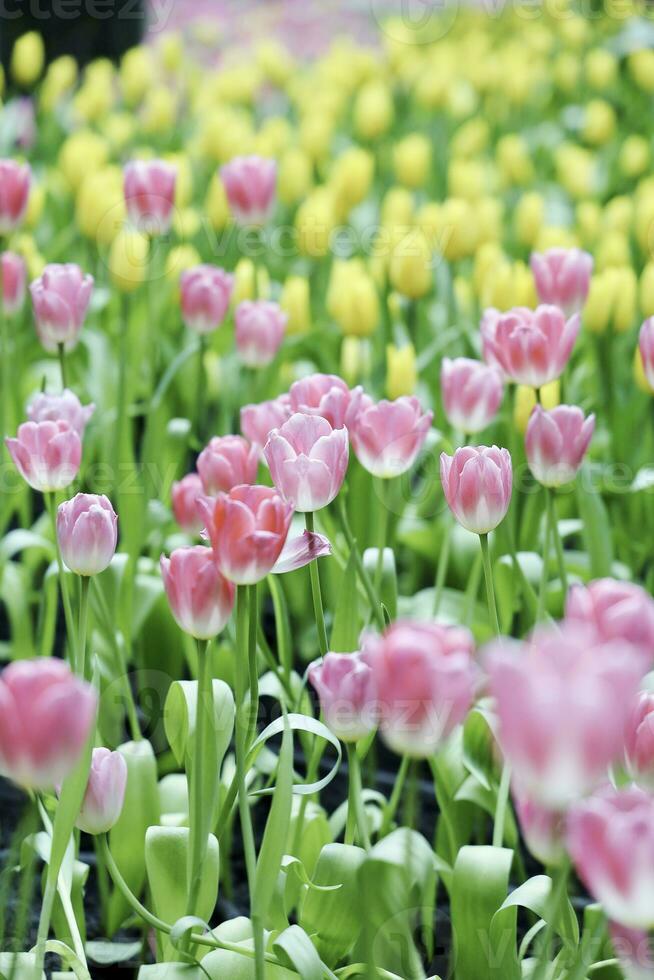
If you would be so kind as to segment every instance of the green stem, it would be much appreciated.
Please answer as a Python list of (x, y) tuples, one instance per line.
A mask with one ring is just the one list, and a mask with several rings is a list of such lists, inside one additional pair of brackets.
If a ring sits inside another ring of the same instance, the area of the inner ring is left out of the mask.
[(565, 597), (568, 591), (568, 585), (563, 546), (558, 526), (558, 522), (556, 516), (555, 492), (553, 488), (546, 488), (547, 499), (548, 517), (552, 530), (559, 573), (564, 596)]
[(35, 952), (34, 975), (35, 980), (41, 980), (43, 972), (43, 967), (45, 952), (45, 946), (48, 938), (53, 908), (57, 890), (57, 883), (59, 868), (55, 868), (53, 864), (49, 864), (47, 873), (45, 889), (40, 914)]
[[(248, 659), (248, 586), (238, 585), (237, 590), (235, 672), (236, 705), (235, 732), (236, 764), (239, 813), (251, 907), (253, 898), (256, 875), (256, 852), (250, 810), (247, 793), (246, 772), (248, 747), (247, 742), (249, 727), (247, 708), (248, 676), (249, 672)], [(264, 967), (264, 941), (262, 925), (252, 919), (255, 953), (255, 980), (265, 980)]]
[(487, 534), (479, 534), (483, 566), (486, 585), (489, 615), (495, 634), (500, 636), (500, 630), (496, 603), (492, 568), (489, 551), (488, 538)]
[(367, 850), (371, 847), (363, 801), (360, 763), (357, 751), (356, 743), (347, 743), (347, 749), (349, 776), (347, 821), (345, 837), (345, 844), (352, 844), (354, 840), (354, 830), (357, 829), (359, 844)]
[(373, 617), (381, 631), (386, 627), (380, 603), (369, 575), (364, 565), (354, 537), (350, 527), (342, 495), (337, 496), (337, 511), (342, 530), (350, 551), (354, 554), (357, 571), (360, 580), (367, 595)]
[(73, 943), (74, 951), (82, 963), (86, 963), (86, 956), (84, 947), (71, 899), (70, 892), (65, 888), (61, 888), (58, 893), (60, 901)]
[(257, 651), (257, 634), (259, 622), (257, 584), (248, 586), (248, 658), (249, 684), (249, 714), (248, 735), (246, 744), (249, 749), (256, 735), (259, 704), (259, 693)]
[(511, 768), (509, 764), (505, 762), (502, 772), (500, 785), (498, 791), (494, 820), (493, 843), (493, 847), (502, 847), (504, 843), (506, 819), (511, 783)]
[(212, 704), (212, 680), (210, 662), (208, 654), (208, 641), (197, 640), (198, 671), (194, 749), (190, 775), (191, 793), (189, 862), (189, 882), (187, 908), (187, 915), (196, 915), (204, 863), (206, 855), (211, 814), (205, 805), (204, 796), (204, 757), (210, 735)]
[(64, 343), (59, 343), (57, 346), (58, 358), (60, 367), (62, 390), (67, 388), (66, 355)]
[(70, 656), (72, 669), (79, 673), (77, 659), (77, 644), (76, 639), (77, 635), (72, 610), (61, 552), (59, 547), (57, 531), (57, 510), (55, 493), (44, 493), (44, 499), (50, 516), (54, 540), (58, 569), (58, 573), (66, 626), (67, 638), (70, 645)]
[(81, 677), (85, 678), (87, 673), (86, 656), (87, 633), (88, 617), (88, 602), (90, 581), (90, 577), (83, 575), (80, 579), (79, 627), (78, 639), (77, 668), (78, 672)]
[(548, 583), (548, 564), (549, 550), (552, 532), (551, 521), (551, 508), (547, 507), (544, 539), (543, 544), (543, 559), (537, 614), (537, 622), (542, 622), (545, 618), (545, 614), (547, 606), (546, 599)]
[(207, 340), (206, 335), (202, 334), (199, 336), (198, 349), (198, 359), (196, 385), (196, 401), (194, 419), (197, 438), (202, 442), (204, 430), (205, 398), (206, 384), (205, 385), (204, 362), (207, 345)]
[(127, 674), (125, 662), (118, 640), (115, 634), (109, 609), (101, 587), (96, 576), (94, 580), (96, 598), (99, 600), (104, 626), (114, 653), (116, 673), (117, 678), (123, 684), (125, 700), (125, 709), (131, 736), (134, 741), (142, 740), (142, 735), (140, 729), (137, 710), (131, 686)]
[(411, 761), (409, 756), (403, 755), (401, 762), (400, 767), (396, 776), (391, 797), (384, 811), (381, 827), (378, 835), (380, 839), (389, 832), (402, 797), (404, 786)]
[(384, 556), (388, 536), (389, 522), (389, 511), (385, 499), (385, 493), (386, 485), (384, 480), (377, 481), (379, 502), (378, 543), (378, 550), (374, 582), (376, 594), (381, 595), (381, 587), (383, 578)]
[(113, 448), (113, 471), (112, 475), (116, 504), (119, 505), (120, 489), (120, 467), (122, 446), (126, 415), (127, 381), (127, 350), (129, 307), (128, 295), (123, 293), (120, 313), (117, 396), (117, 412)]
[[(317, 560), (312, 560), (309, 564), (311, 586), (315, 619), (318, 633), (318, 644), (320, 655), (325, 656), (328, 651), (328, 646), (321, 592), (319, 569), (318, 567)], [(308, 511), (305, 515), (306, 528), (310, 533), (314, 533), (314, 514)]]
[(441, 546), (437, 566), (434, 590), (433, 616), (436, 617), (439, 611), (449, 564), (451, 549), (453, 526), (448, 517), (448, 521)]
[(532, 980), (544, 980), (547, 975), (551, 951), (550, 947), (555, 931), (556, 923), (561, 921), (560, 912), (567, 895), (567, 886), (570, 870), (570, 864), (567, 859), (560, 868), (556, 879), (552, 880), (551, 890), (548, 899), (548, 912), (545, 917), (547, 924), (543, 932), (542, 943), (536, 965), (532, 975)]

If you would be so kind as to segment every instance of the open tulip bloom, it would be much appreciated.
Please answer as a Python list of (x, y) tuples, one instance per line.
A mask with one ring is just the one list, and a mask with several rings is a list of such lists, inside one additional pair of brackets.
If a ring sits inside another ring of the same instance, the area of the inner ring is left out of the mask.
[(155, 2), (147, 38), (105, 58), (97, 44), (124, 35), (111, 11), (87, 44), (81, 18), (70, 26), (86, 55), (54, 57), (51, 33), (64, 12), (8, 35), (0, 91), (0, 947), (0, 976), (24, 980), (128, 971), (138, 980), (384, 980), (654, 980), (654, 159), (652, 9), (632, 2), (623, 11), (539, 8), (538, 19), (516, 17), (510, 6), (419, 4), (421, 17), (396, 16), (400, 3), (304, 0), (302, 19), (280, 14), (296, 5), (250, 0), (225, 19), (220, 2), (206, 4), (201, 60), (181, 8), (175, 31), (159, 31)]

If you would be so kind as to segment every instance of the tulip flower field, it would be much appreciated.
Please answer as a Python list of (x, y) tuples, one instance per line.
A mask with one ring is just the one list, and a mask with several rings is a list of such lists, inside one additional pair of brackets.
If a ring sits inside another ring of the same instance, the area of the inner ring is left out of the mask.
[(118, 61), (45, 60), (43, 38), (31, 31), (17, 39), (1, 86), (0, 159), (0, 977), (165, 980), (373, 980), (654, 980), (654, 142), (654, 20), (650, 5), (545, 0), (542, 5), (468, 6), (369, 4), (370, 40), (307, 38), (307, 53), (267, 35), (234, 52), (216, 33), (203, 44), (181, 29), (153, 35)]

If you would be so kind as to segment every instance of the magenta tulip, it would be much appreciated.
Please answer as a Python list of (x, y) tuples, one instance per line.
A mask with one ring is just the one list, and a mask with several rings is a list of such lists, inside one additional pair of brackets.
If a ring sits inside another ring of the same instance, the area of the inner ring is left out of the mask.
[(533, 311), (525, 307), (516, 307), (503, 315), (489, 310), (483, 317), (481, 327), (485, 358), (491, 363), (499, 365), (507, 378), (516, 383), (538, 388), (560, 377), (568, 363), (580, 326), (580, 316), (576, 314), (566, 320), (564, 313), (556, 306), (542, 305)]
[(177, 170), (172, 165), (160, 160), (140, 160), (130, 162), (124, 167), (123, 176), (124, 194), (129, 220), (138, 230), (149, 236), (162, 235), (170, 229), (175, 196)]
[(61, 504), (57, 512), (57, 538), (64, 564), (73, 572), (82, 576), (89, 576), (99, 574), (107, 568), (115, 553), (117, 542), (117, 516), (108, 498), (102, 495), (78, 493), (75, 497)]
[(32, 660), (15, 661), (5, 668), (0, 677), (0, 770), (18, 784), (34, 790), (51, 790), (66, 778), (78, 762), (95, 721), (97, 698), (91, 685), (76, 677), (63, 661), (52, 658), (39, 658)]
[(230, 617), (234, 603), (235, 591), (233, 584), (224, 577), (217, 568), (211, 549), (203, 545), (179, 548), (172, 552), (170, 558), (161, 555), (160, 566), (165, 589), (172, 614), (181, 629), (197, 639), (208, 640), (218, 635), (225, 627)]
[(592, 896), (603, 905), (606, 916), (627, 928), (648, 930), (654, 927), (654, 798), (637, 787), (617, 790), (607, 785), (587, 800), (576, 805), (567, 816), (567, 841), (568, 849), (578, 875)]
[(503, 398), (503, 386), (502, 375), (495, 367), (467, 358), (462, 357), (452, 360), (444, 357), (441, 369), (441, 388), (444, 410), (450, 425), (456, 430), (464, 434), (475, 434), (490, 425), (496, 416)]
[(376, 726), (376, 697), (373, 671), (366, 658), (359, 653), (344, 654), (331, 652), (311, 666), (308, 673), (310, 682), (319, 695), (320, 705), (327, 725), (340, 740), (346, 742), (355, 742), (369, 735)]
[(527, 458), (531, 471), (538, 482), (547, 487), (558, 487), (574, 480), (588, 449), (595, 428), (595, 417), (593, 413), (586, 418), (581, 409), (576, 406), (561, 405), (547, 411), (537, 404), (528, 422), (525, 440)]
[(643, 675), (654, 666), (654, 600), (642, 587), (630, 582), (621, 582), (609, 577), (591, 582), (588, 586), (573, 585), (568, 594), (566, 605), (566, 619), (583, 625), (591, 630), (599, 642), (618, 642), (627, 643), (640, 652)]
[(412, 467), (423, 445), (431, 426), (433, 415), (431, 411), (424, 412), (417, 398), (410, 396), (402, 396), (394, 401), (382, 400), (376, 403), (360, 390), (354, 390), (346, 415), (346, 424), (355, 454), (364, 468), (374, 476), (387, 479), (402, 475)]
[(95, 410), (95, 405), (91, 403), (83, 407), (76, 394), (68, 388), (59, 394), (49, 394), (45, 392), (40, 392), (33, 396), (27, 407), (28, 419), (33, 422), (54, 421), (64, 421), (82, 437), (84, 433), (86, 426)]
[(328, 421), (321, 417), (296, 413), (279, 428), (271, 431), (264, 453), (274, 483), (283, 498), (297, 510), (304, 512), (314, 512), (328, 505), (337, 495), (342, 485), (347, 470), (349, 454), (349, 440), (346, 428), (333, 429)]
[(31, 171), (28, 164), (20, 164), (10, 159), (2, 159), (0, 163), (0, 236), (10, 235), (22, 222), (27, 208), (31, 179)]
[(552, 248), (543, 253), (534, 252), (531, 256), (530, 263), (540, 303), (554, 305), (560, 308), (568, 316), (581, 312), (588, 295), (593, 267), (593, 258), (589, 253), (577, 248)]
[(80, 811), (76, 821), (76, 826), (85, 833), (95, 835), (106, 833), (114, 826), (120, 816), (123, 807), (127, 778), (127, 764), (120, 752), (110, 750), (104, 747), (93, 748), (88, 781)]
[(274, 160), (253, 155), (235, 158), (221, 168), (220, 174), (232, 215), (237, 223), (244, 226), (260, 227), (267, 223), (274, 209), (277, 177), (277, 167)]
[(45, 493), (66, 488), (76, 478), (81, 461), (81, 442), (79, 434), (64, 421), (25, 422), (18, 428), (17, 438), (6, 438), (5, 443), (17, 469), (21, 475), (32, 488)]
[(181, 309), (184, 322), (188, 329), (202, 335), (207, 334), (217, 329), (222, 323), (228, 311), (234, 282), (234, 277), (221, 268), (206, 264), (197, 266), (182, 273), (180, 280)]
[(37, 334), (42, 345), (48, 352), (56, 352), (60, 344), (68, 351), (76, 346), (84, 322), (91, 297), (94, 281), (92, 275), (84, 274), (78, 265), (69, 264), (53, 264), (46, 266), (41, 276), (30, 285), (30, 289)]
[(198, 501), (205, 493), (200, 476), (196, 473), (189, 473), (179, 481), (174, 482), (171, 491), (173, 514), (179, 526), (188, 534), (197, 535), (203, 529), (203, 522), (198, 511)]
[(24, 303), (26, 292), (27, 270), (24, 258), (15, 252), (4, 251), (1, 257), (1, 267), (2, 285), (1, 289), (2, 307), (5, 314), (11, 316), (20, 311)]
[(277, 303), (263, 300), (254, 301), (246, 300), (239, 304), (235, 312), (235, 336), (237, 351), (242, 362), (248, 367), (259, 368), (268, 365), (274, 358), (283, 341), (288, 317)]
[(200, 454), (197, 461), (197, 468), (205, 493), (212, 496), (220, 492), (227, 492), (237, 485), (255, 483), (257, 478), (258, 460), (258, 450), (241, 436), (229, 435), (221, 437), (214, 437)]
[(291, 386), (289, 393), (291, 409), (296, 412), (324, 417), (334, 429), (342, 428), (345, 424), (346, 414), (350, 404), (352, 393), (344, 380), (336, 375), (322, 374), (316, 373), (294, 382)]
[(510, 503), (512, 491), (512, 462), (508, 450), (495, 447), (476, 447), (466, 446), (456, 450), (453, 456), (442, 453), (440, 459), (441, 480), (446, 500), (450, 509), (458, 522), (469, 531), (481, 535), (486, 534), (497, 527), (505, 517)]

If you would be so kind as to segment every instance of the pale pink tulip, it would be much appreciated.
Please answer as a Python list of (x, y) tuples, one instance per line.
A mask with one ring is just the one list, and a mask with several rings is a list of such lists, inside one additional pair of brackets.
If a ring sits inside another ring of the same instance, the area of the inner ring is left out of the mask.
[(588, 295), (593, 267), (593, 258), (589, 253), (577, 248), (551, 248), (543, 253), (534, 252), (531, 256), (530, 263), (540, 303), (558, 306), (568, 316), (582, 311)]
[(568, 594), (565, 613), (567, 620), (582, 624), (591, 629), (599, 642), (608, 642), (612, 641), (628, 643), (640, 652), (643, 675), (654, 666), (654, 600), (640, 585), (608, 578), (592, 581), (588, 586), (574, 584)]
[(199, 334), (207, 334), (217, 329), (225, 319), (231, 299), (234, 277), (221, 268), (204, 264), (182, 272), (180, 284), (181, 310), (185, 325), (191, 330)]
[(359, 653), (333, 653), (329, 652), (323, 659), (312, 664), (308, 672), (309, 680), (319, 696), (321, 708), (327, 725), (340, 740), (346, 742), (355, 742), (369, 735), (376, 726), (376, 693), (372, 669), (366, 658)]
[(53, 264), (46, 266), (41, 276), (30, 285), (30, 289), (37, 334), (42, 345), (48, 352), (56, 352), (61, 344), (68, 352), (77, 345), (92, 294), (94, 281), (92, 275), (84, 274), (78, 265), (69, 264)]
[(293, 382), (289, 392), (291, 411), (306, 414), (323, 416), (334, 429), (342, 428), (345, 424), (346, 414), (350, 404), (352, 393), (344, 380), (338, 376), (334, 375), (317, 373)]
[(499, 723), (499, 738), (504, 754), (512, 765), (516, 780), (522, 791), (535, 801), (552, 810), (563, 810), (573, 801), (584, 796), (605, 778), (609, 766), (621, 758), (623, 753), (625, 724), (643, 674), (637, 652), (621, 643), (597, 643), (592, 632), (565, 621), (561, 626), (540, 629), (525, 642), (498, 641), (486, 656), (491, 692), (495, 699)]
[(235, 486), (243, 484), (251, 484), (256, 482), (258, 465), (258, 449), (241, 436), (233, 435), (220, 437), (214, 437), (200, 454), (196, 465), (205, 493), (212, 496), (220, 492), (227, 492)]
[(288, 317), (277, 303), (264, 300), (251, 301), (246, 299), (238, 305), (235, 312), (235, 338), (237, 350), (241, 361), (248, 367), (258, 368), (266, 366), (273, 360), (283, 341)]
[(639, 336), (639, 346), (644, 372), (650, 387), (654, 388), (654, 317), (650, 317), (643, 322), (640, 329)]
[(45, 392), (40, 392), (34, 395), (27, 408), (27, 414), (30, 421), (34, 422), (53, 421), (64, 421), (82, 437), (84, 433), (86, 426), (95, 410), (94, 403), (82, 406), (76, 394), (71, 389), (65, 389), (61, 394), (49, 394)]
[(230, 617), (234, 603), (235, 592), (234, 585), (221, 574), (217, 567), (211, 549), (203, 545), (179, 548), (172, 552), (170, 558), (161, 555), (160, 566), (165, 589), (172, 614), (181, 629), (197, 639), (208, 640), (218, 635), (225, 627)]
[(247, 404), (240, 409), (240, 421), (241, 429), (245, 437), (262, 451), (273, 428), (278, 428), (289, 418), (292, 413), (289, 396), (285, 393), (274, 399), (255, 404)]
[(516, 383), (538, 388), (560, 377), (569, 361), (580, 327), (580, 316), (576, 314), (566, 320), (564, 313), (556, 306), (541, 305), (534, 311), (524, 307), (516, 307), (504, 314), (495, 315), (495, 311), (486, 311), (481, 324), (483, 345), (485, 357), (490, 363), (499, 365), (507, 378)]
[(374, 476), (386, 479), (396, 477), (408, 471), (414, 463), (430, 430), (433, 417), (432, 411), (424, 412), (417, 398), (412, 396), (403, 396), (393, 401), (384, 400), (374, 403), (371, 398), (360, 390), (354, 390), (346, 415), (346, 424), (355, 454), (363, 467)]
[(289, 533), (279, 556), (271, 570), (271, 574), (283, 574), (304, 567), (313, 561), (332, 554), (331, 544), (328, 538), (321, 534), (304, 530), (303, 532), (292, 537)]
[(173, 483), (171, 492), (173, 512), (175, 519), (180, 527), (188, 534), (197, 535), (203, 529), (203, 522), (199, 514), (198, 501), (205, 493), (200, 476), (196, 473), (189, 473), (180, 480)]
[(503, 397), (503, 377), (497, 368), (468, 358), (461, 357), (453, 360), (444, 357), (441, 369), (441, 388), (444, 410), (450, 425), (456, 430), (464, 434), (475, 434), (490, 425), (496, 416)]
[(453, 456), (442, 453), (440, 459), (441, 480), (446, 500), (457, 521), (467, 530), (480, 535), (495, 529), (505, 517), (511, 500), (512, 488), (512, 462), (508, 450), (495, 447), (478, 447), (466, 446), (456, 450)]
[(26, 293), (27, 267), (24, 258), (20, 255), (10, 251), (4, 251), (1, 257), (1, 274), (2, 278), (1, 295), (3, 311), (7, 316), (12, 316), (22, 309)]
[(120, 816), (123, 807), (127, 778), (127, 764), (121, 753), (101, 746), (93, 749), (88, 781), (80, 811), (76, 821), (76, 826), (85, 833), (95, 835), (106, 833), (114, 826)]
[(572, 809), (567, 818), (567, 846), (577, 873), (592, 896), (601, 903), (608, 918), (628, 928), (650, 930), (654, 925), (654, 798), (636, 786), (616, 791), (612, 786), (606, 786)]
[(128, 163), (124, 168), (123, 174), (124, 194), (129, 220), (138, 230), (147, 235), (152, 236), (165, 234), (170, 228), (175, 197), (176, 181), (176, 167), (161, 160), (139, 160)]
[(654, 980), (654, 947), (646, 929), (631, 929), (614, 922), (609, 922), (609, 931), (614, 952), (620, 964), (620, 968), (626, 980)]
[(349, 454), (349, 440), (346, 428), (333, 429), (329, 422), (322, 417), (296, 413), (279, 428), (272, 431), (264, 450), (264, 456), (268, 464), (273, 481), (283, 498), (293, 505), (295, 509), (304, 512), (314, 512), (328, 505), (337, 495), (342, 485), (347, 470)]
[(117, 516), (108, 498), (102, 495), (78, 493), (75, 497), (59, 505), (57, 512), (57, 535), (59, 546), (64, 563), (73, 572), (82, 576), (89, 576), (99, 574), (107, 568), (115, 553), (117, 542)]
[(0, 677), (0, 771), (21, 785), (34, 790), (51, 790), (62, 782), (77, 764), (95, 721), (97, 698), (91, 685), (76, 677), (63, 661), (53, 658), (39, 658), (31, 660), (15, 661), (5, 668)]
[(586, 418), (578, 406), (560, 405), (550, 410), (544, 410), (540, 405), (536, 405), (528, 422), (525, 439), (526, 453), (530, 469), (538, 482), (547, 487), (558, 487), (574, 480), (586, 454), (593, 435), (596, 417), (592, 414)]
[(534, 857), (548, 868), (560, 864), (565, 856), (565, 827), (563, 813), (547, 808), (529, 796), (521, 792), (514, 785), (513, 790), (513, 800), (521, 831), (528, 849)]
[(5, 236), (13, 232), (22, 222), (27, 208), (31, 179), (31, 171), (28, 164), (20, 164), (10, 159), (2, 159), (0, 163), (0, 236)]
[(243, 485), (235, 487), (228, 493), (221, 493), (213, 500), (204, 499), (198, 502), (214, 552), (215, 559), (222, 574), (236, 584), (255, 584), (271, 572), (281, 553), (287, 538), (293, 512), (292, 506), (284, 501), (275, 489), (259, 485)]
[(17, 469), (21, 475), (32, 488), (45, 493), (63, 489), (75, 479), (81, 462), (81, 442), (79, 434), (64, 421), (44, 421), (39, 423), (27, 422), (20, 425), (16, 438), (6, 438), (5, 443)]
[(627, 767), (633, 779), (644, 789), (650, 792), (654, 792), (654, 694), (649, 692), (641, 692), (627, 721), (625, 732), (625, 748)]
[(474, 642), (468, 629), (398, 620), (381, 635), (366, 634), (362, 651), (372, 667), (383, 736), (393, 751), (419, 758), (433, 755), (457, 725), (463, 722), (472, 703), (477, 681), (477, 671), (473, 660)]
[(277, 177), (277, 167), (274, 160), (252, 155), (235, 158), (221, 168), (220, 175), (234, 220), (240, 225), (260, 227), (267, 223), (274, 209)]

